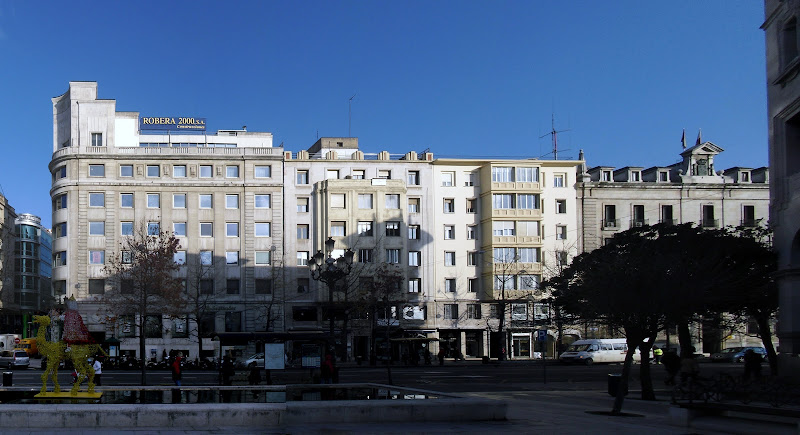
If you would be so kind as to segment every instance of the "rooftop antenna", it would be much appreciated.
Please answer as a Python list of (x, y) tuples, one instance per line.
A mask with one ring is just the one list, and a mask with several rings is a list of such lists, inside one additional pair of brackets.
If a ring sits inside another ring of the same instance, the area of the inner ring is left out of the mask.
[(353, 96), (349, 98), (348, 103), (348, 137), (352, 137), (351, 134), (351, 118), (352, 120), (351, 113), (351, 105), (352, 101), (355, 97), (358, 94), (354, 94)]
[(553, 150), (552, 152), (554, 160), (558, 160), (558, 148), (557, 135), (558, 133), (570, 131), (572, 129), (558, 130), (555, 129), (554, 120), (554, 114), (551, 114), (551, 132), (545, 134), (539, 137), (541, 139), (548, 135), (552, 135)]

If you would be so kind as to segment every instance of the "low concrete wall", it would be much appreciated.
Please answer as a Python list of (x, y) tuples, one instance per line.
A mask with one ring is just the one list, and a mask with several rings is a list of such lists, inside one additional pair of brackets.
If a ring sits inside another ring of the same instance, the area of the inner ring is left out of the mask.
[(402, 421), (427, 422), (506, 420), (507, 402), (487, 399), (445, 397), (436, 399), (408, 400), (320, 401), (273, 403), (122, 404), (3, 404), (2, 409), (2, 425), (4, 429), (17, 428), (127, 428), (272, 427), (287, 425), (330, 423), (398, 422)]

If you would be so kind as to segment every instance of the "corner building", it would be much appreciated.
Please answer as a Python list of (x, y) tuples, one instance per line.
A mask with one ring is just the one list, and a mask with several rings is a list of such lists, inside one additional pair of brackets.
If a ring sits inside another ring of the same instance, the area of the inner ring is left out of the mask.
[[(165, 351), (180, 350), (191, 359), (199, 355), (198, 326), (205, 336), (214, 331), (264, 331), (277, 314), (264, 311), (283, 308), (272, 303), (270, 258), (283, 255), (282, 149), (272, 147), (272, 134), (229, 129), (212, 133), (176, 129), (147, 131), (138, 112), (116, 112), (116, 100), (97, 99), (97, 82), (70, 82), (68, 92), (53, 99), (53, 155), (49, 167), (52, 175), (53, 227), (53, 285), (57, 296), (76, 297), (89, 330), (100, 343), (112, 337), (119, 339), (121, 354), (136, 354), (136, 333), (129, 319), (113, 317), (98, 303), (110, 284), (103, 269), (111, 255), (118, 253), (121, 239), (146, 224), (148, 231), (164, 230), (176, 233), (182, 249), (176, 257), (188, 286), (209, 297), (206, 313), (199, 322), (154, 315), (148, 322), (147, 358), (161, 358)], [(202, 346), (205, 356), (213, 356), (212, 341), (206, 336)]]

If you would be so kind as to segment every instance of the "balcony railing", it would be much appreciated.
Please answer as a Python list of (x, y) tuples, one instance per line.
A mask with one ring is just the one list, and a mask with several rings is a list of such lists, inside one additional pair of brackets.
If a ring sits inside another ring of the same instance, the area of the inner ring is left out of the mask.
[(603, 228), (606, 229), (615, 229), (619, 228), (619, 220), (615, 219), (611, 220), (612, 219), (604, 219), (603, 222)]
[(742, 219), (741, 222), (741, 226), (746, 227), (754, 227), (758, 226), (759, 221), (755, 219)]
[(634, 219), (632, 220), (631, 221), (631, 228), (639, 227), (643, 227), (644, 226), (649, 225), (649, 220), (645, 219)]
[(719, 225), (719, 220), (717, 219), (702, 219), (701, 224), (702, 228), (717, 228)]

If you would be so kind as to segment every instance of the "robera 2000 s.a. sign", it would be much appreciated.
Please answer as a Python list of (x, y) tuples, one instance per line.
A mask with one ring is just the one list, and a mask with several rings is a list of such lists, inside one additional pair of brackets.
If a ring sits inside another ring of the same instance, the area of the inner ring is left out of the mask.
[(140, 117), (139, 121), (140, 130), (169, 130), (173, 131), (188, 130), (197, 130), (204, 131), (206, 128), (206, 118), (182, 117)]

